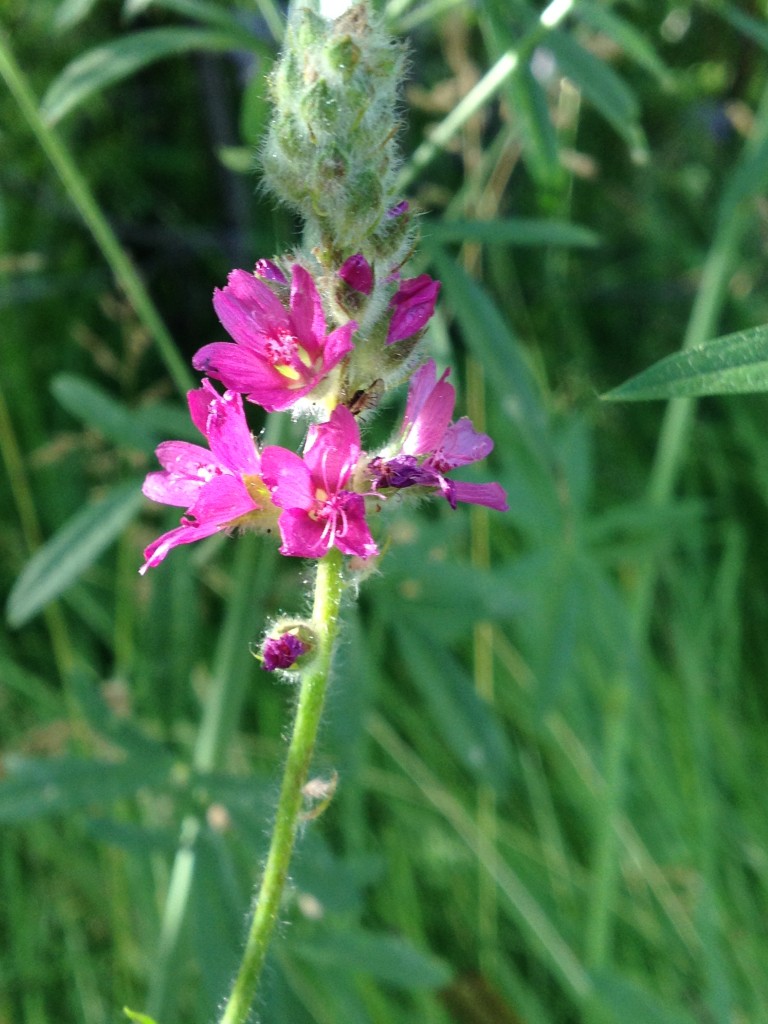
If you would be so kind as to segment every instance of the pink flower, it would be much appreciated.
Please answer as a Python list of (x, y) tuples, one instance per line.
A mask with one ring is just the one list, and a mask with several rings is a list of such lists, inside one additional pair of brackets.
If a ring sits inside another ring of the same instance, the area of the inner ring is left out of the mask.
[(203, 379), (201, 388), (188, 393), (189, 412), (195, 425), (207, 439), (211, 450), (185, 441), (168, 441), (159, 445), (155, 452), (164, 470), (148, 474), (142, 488), (146, 497), (161, 503), (187, 508), (180, 526), (163, 535), (147, 547), (144, 553), (146, 561), (140, 573), (159, 564), (173, 547), (201, 539), (219, 531), (248, 523), (274, 524), (275, 516), (267, 490), (262, 481), (260, 459), (245, 419), (240, 395), (229, 391), (220, 397), (208, 380)]
[(435, 362), (429, 359), (413, 376), (406, 405), (398, 454), (389, 460), (379, 456), (368, 466), (374, 475), (374, 487), (400, 489), (411, 486), (420, 486), (438, 489), (454, 508), (459, 501), (482, 505), (505, 512), (508, 507), (505, 490), (498, 483), (478, 484), (450, 480), (444, 475), (454, 468), (481, 460), (493, 449), (493, 439), (476, 431), (467, 416), (451, 423), (455, 402), (455, 389), (447, 381), (449, 369), (437, 381)]
[(282, 554), (310, 558), (321, 558), (335, 545), (342, 553), (367, 558), (377, 554), (377, 547), (370, 534), (365, 518), (364, 495), (345, 489), (361, 456), (359, 430), (353, 415), (344, 406), (337, 406), (326, 423), (310, 427), (303, 457), (280, 447), (267, 447), (262, 454), (262, 477), (270, 489), (273, 503), (283, 509), (278, 523), (283, 543), (280, 549)]
[(391, 344), (412, 337), (423, 329), (433, 314), (441, 283), (424, 274), (415, 278), (403, 280), (389, 303), (394, 309), (389, 325), (386, 343)]
[[(320, 297), (311, 275), (297, 263), (292, 268), (289, 305), (287, 309), (267, 282), (242, 270), (231, 271), (226, 288), (214, 292), (214, 306), (221, 322), (236, 343), (217, 342), (204, 346), (193, 358), (194, 368), (222, 381), (228, 389), (245, 394), (248, 400), (261, 405), (269, 412), (287, 409), (312, 391), (354, 346), (351, 337), (358, 324), (351, 320), (326, 335), (326, 322)], [(280, 282), (271, 268), (261, 268), (277, 288)]]

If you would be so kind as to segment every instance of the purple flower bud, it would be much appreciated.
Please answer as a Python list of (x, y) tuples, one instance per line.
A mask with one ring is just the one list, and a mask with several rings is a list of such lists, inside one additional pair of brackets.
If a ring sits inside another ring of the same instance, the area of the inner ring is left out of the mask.
[(409, 203), (407, 200), (403, 200), (389, 209), (386, 215), (390, 220), (396, 218), (407, 212), (409, 208)]
[(262, 666), (265, 671), (273, 671), (277, 669), (287, 669), (293, 666), (297, 659), (310, 648), (294, 633), (287, 632), (277, 637), (268, 637), (263, 644), (262, 653)]
[(257, 277), (261, 278), (282, 284), (288, 284), (287, 279), (277, 264), (270, 260), (266, 259), (259, 259), (255, 265), (254, 272)]
[(429, 275), (424, 274), (415, 278), (403, 280), (390, 303), (394, 310), (389, 326), (386, 342), (391, 344), (411, 337), (423, 329), (433, 314), (440, 288), (440, 282), (432, 279)]
[(370, 295), (373, 288), (373, 272), (371, 266), (362, 254), (358, 253), (348, 258), (338, 270), (338, 275), (352, 289), (365, 295)]

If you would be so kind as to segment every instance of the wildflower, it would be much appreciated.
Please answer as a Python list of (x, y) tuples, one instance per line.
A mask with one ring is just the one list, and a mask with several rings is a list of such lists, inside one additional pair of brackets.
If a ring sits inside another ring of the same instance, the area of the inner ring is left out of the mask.
[(367, 558), (377, 554), (377, 547), (370, 534), (365, 518), (364, 495), (346, 489), (361, 456), (359, 430), (353, 415), (344, 406), (336, 406), (327, 423), (311, 425), (303, 458), (295, 453), (276, 446), (267, 447), (262, 454), (262, 477), (270, 490), (273, 503), (283, 509), (278, 522), (282, 539), (281, 554), (320, 559), (335, 545), (344, 554)]
[(231, 390), (220, 396), (208, 380), (204, 378), (201, 388), (188, 392), (188, 402), (192, 421), (208, 441), (210, 450), (196, 444), (182, 441), (167, 441), (155, 449), (163, 471), (148, 473), (142, 489), (145, 496), (160, 503), (187, 508), (178, 527), (163, 535), (147, 547), (141, 573), (159, 564), (173, 547), (193, 542), (225, 529), (247, 525), (272, 525), (276, 517), (266, 488), (262, 482), (260, 458), (246, 421), (240, 396)]
[(273, 671), (277, 669), (290, 669), (298, 659), (309, 650), (309, 646), (305, 643), (295, 633), (287, 632), (279, 636), (266, 638), (262, 648), (262, 668), (267, 671)]
[[(315, 389), (353, 347), (351, 337), (357, 326), (356, 321), (349, 321), (326, 335), (326, 322), (321, 300), (312, 276), (301, 265), (293, 264), (288, 309), (267, 282), (242, 270), (235, 270), (230, 273), (227, 286), (214, 292), (214, 307), (221, 322), (236, 343), (215, 342), (200, 349), (193, 358), (193, 367), (221, 381), (228, 389), (245, 394), (248, 400), (261, 405), (268, 411), (285, 410)], [(282, 271), (269, 261), (261, 261), (256, 267), (278, 288)]]
[(498, 483), (478, 484), (451, 480), (444, 475), (454, 468), (481, 460), (494, 448), (490, 436), (477, 432), (467, 416), (451, 423), (455, 402), (455, 389), (447, 380), (450, 371), (446, 369), (438, 381), (434, 361), (430, 359), (412, 377), (397, 452), (392, 458), (376, 457), (369, 465), (376, 489), (420, 486), (439, 490), (454, 509), (459, 501), (482, 505), (501, 511), (508, 509), (505, 491)]
[(391, 344), (412, 337), (424, 328), (434, 312), (441, 283), (433, 279), (426, 273), (415, 278), (403, 280), (389, 303), (394, 310), (389, 325), (386, 343)]

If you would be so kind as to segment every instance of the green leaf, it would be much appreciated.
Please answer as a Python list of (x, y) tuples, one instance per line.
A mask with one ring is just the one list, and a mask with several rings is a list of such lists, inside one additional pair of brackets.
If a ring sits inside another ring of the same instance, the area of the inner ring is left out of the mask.
[(22, 571), (11, 591), (6, 606), (6, 613), (9, 624), (14, 627), (21, 626), (64, 591), (88, 569), (108, 546), (117, 538), (136, 514), (143, 500), (138, 480), (116, 487), (100, 500), (89, 505), (77, 513), (33, 555)]
[(65, 756), (40, 759), (24, 758), (12, 754), (3, 760), (4, 777), (0, 783), (0, 823), (16, 823), (35, 819), (45, 816), (63, 814), (97, 803), (111, 802), (134, 794), (143, 787), (167, 783), (169, 778), (166, 761), (138, 757), (116, 762)]
[(576, 16), (597, 31), (614, 40), (627, 56), (655, 76), (664, 87), (671, 88), (671, 73), (657, 53), (653, 45), (629, 22), (605, 6), (592, 0), (582, 0), (574, 7)]
[(590, 229), (564, 221), (534, 218), (515, 218), (506, 220), (426, 222), (424, 229), (424, 238), (427, 243), (432, 240), (440, 243), (474, 241), (489, 244), (524, 246), (596, 247), (600, 242), (599, 236)]
[(160, 59), (195, 50), (217, 51), (240, 50), (255, 50), (260, 53), (264, 46), (250, 34), (193, 27), (175, 27), (151, 29), (127, 35), (87, 51), (68, 65), (49, 88), (41, 104), (41, 112), (48, 125), (53, 125), (90, 96)]
[(125, 0), (123, 12), (126, 19), (133, 20), (143, 15), (149, 7), (172, 11), (186, 19), (238, 32), (242, 31), (242, 24), (233, 13), (216, 3), (208, 0)]
[(521, 346), (510, 327), (485, 291), (440, 247), (426, 239), (425, 248), (429, 248), (433, 263), (445, 289), (446, 300), (456, 313), (463, 338), (470, 351), (487, 370), (490, 384), (496, 391), (504, 409), (541, 463), (549, 464), (551, 454), (548, 436), (548, 419), (540, 397), (540, 390), (523, 354)]
[(648, 150), (639, 121), (639, 105), (634, 93), (619, 76), (605, 63), (582, 47), (563, 31), (556, 30), (547, 37), (547, 45), (554, 54), (561, 72), (570, 79), (582, 92), (585, 98), (589, 101), (640, 156), (644, 156)]
[(140, 415), (125, 406), (106, 391), (82, 377), (72, 374), (63, 373), (56, 375), (51, 384), (51, 392), (63, 408), (73, 416), (93, 428), (118, 445), (127, 445), (141, 451), (152, 452), (157, 442), (156, 436), (140, 422)]
[(702, 345), (674, 353), (602, 396), (606, 401), (632, 401), (758, 392), (768, 391), (768, 324), (752, 329), (733, 333)]
[(457, 760), (479, 781), (490, 783), (500, 792), (507, 788), (511, 772), (509, 748), (493, 710), (477, 693), (467, 672), (446, 646), (432, 643), (429, 633), (422, 633), (402, 623), (397, 627), (396, 640), (414, 685), (418, 690), (428, 712), (426, 716), (432, 729), (441, 735)]
[(678, 1008), (670, 1008), (663, 1004), (656, 995), (642, 988), (634, 982), (622, 977), (617, 973), (606, 972), (599, 972), (593, 979), (596, 993), (602, 1004), (610, 1014), (609, 1021), (624, 1024), (694, 1024), (694, 1017), (686, 1011)]
[(88, 16), (95, 5), (96, 0), (63, 0), (58, 6), (54, 17), (54, 21), (56, 28), (63, 31), (73, 28)]
[(314, 965), (364, 973), (381, 981), (410, 990), (442, 987), (450, 981), (450, 972), (446, 965), (432, 956), (421, 952), (399, 937), (349, 928), (341, 932), (322, 931), (315, 942), (290, 942), (290, 953)]
[(532, 176), (541, 188), (557, 190), (563, 188), (568, 177), (560, 162), (557, 132), (552, 122), (546, 92), (531, 71), (529, 66), (520, 66), (505, 84), (504, 91), (514, 118), (514, 125), (519, 130), (523, 148), (523, 158)]

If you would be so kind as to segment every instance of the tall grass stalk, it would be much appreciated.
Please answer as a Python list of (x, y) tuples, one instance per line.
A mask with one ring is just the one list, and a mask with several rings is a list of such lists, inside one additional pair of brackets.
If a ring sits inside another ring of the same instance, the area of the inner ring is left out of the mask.
[(46, 124), (40, 113), (32, 90), (27, 79), (15, 58), (7, 35), (0, 26), (0, 75), (5, 81), (35, 137), (56, 171), (67, 194), (80, 215), (140, 320), (156, 343), (161, 358), (181, 395), (195, 386), (196, 381), (180, 354), (154, 303), (145, 287), (133, 262), (109, 224), (94, 195), (71, 153), (55, 131)]

